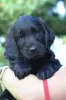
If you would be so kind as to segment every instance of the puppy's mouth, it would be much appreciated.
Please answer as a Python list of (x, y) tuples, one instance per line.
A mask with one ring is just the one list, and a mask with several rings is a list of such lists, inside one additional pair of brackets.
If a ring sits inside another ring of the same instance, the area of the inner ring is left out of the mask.
[(27, 59), (36, 59), (44, 56), (46, 52), (46, 50), (42, 49), (41, 50), (37, 50), (33, 52), (31, 52), (28, 50), (26, 50), (22, 51), (22, 55)]
[(29, 58), (30, 59), (37, 59), (44, 56), (45, 55), (34, 55)]
[(31, 54), (26, 54), (23, 56), (27, 59), (36, 59), (44, 56), (44, 54), (33, 54), (29, 55)]

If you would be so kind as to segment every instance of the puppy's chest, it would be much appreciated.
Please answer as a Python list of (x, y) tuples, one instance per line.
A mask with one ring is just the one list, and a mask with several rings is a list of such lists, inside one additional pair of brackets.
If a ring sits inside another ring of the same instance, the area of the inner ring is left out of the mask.
[(40, 71), (43, 67), (45, 67), (48, 62), (49, 61), (43, 58), (41, 59), (36, 59), (38, 60), (34, 59), (36, 60), (32, 60), (29, 62), (31, 67), (31, 73), (35, 74)]

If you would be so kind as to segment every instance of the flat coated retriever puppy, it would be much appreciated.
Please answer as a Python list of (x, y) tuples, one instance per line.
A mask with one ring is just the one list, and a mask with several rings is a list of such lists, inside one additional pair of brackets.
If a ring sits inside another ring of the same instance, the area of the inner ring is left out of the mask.
[[(51, 31), (43, 20), (43, 19), (38, 17), (32, 16), (20, 16), (17, 20), (12, 26), (7, 36), (5, 51), (5, 58), (9, 61), (10, 67), (14, 72), (16, 76), (20, 79), (21, 79), (32, 73), (32, 74), (36, 75), (39, 79), (47, 79), (51, 77), (61, 66), (60, 62), (58, 61), (60, 60), (55, 59), (55, 55), (54, 54), (50, 49), (51, 46), (54, 41), (55, 36), (54, 35), (52, 31)], [(15, 100), (17, 99), (13, 98), (11, 94), (6, 90), (5, 90), (1, 96), (0, 98), (1, 98), (0, 100)]]

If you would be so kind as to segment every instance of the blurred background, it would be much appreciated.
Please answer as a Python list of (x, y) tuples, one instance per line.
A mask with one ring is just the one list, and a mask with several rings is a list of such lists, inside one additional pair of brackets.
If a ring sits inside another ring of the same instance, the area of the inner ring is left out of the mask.
[(64, 43), (66, 43), (66, 0), (65, 1), (63, 0), (0, 0), (0, 66), (8, 65), (7, 61), (4, 58), (4, 50), (5, 46), (6, 36), (10, 27), (12, 24), (19, 16), (24, 15), (40, 16), (41, 17), (45, 20), (48, 25), (54, 32), (56, 36), (60, 38), (63, 42)]

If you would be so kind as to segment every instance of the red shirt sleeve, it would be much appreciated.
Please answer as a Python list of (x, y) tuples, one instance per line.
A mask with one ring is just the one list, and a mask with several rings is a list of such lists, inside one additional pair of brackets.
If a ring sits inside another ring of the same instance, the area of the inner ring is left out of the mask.
[(43, 84), (44, 90), (45, 100), (50, 100), (49, 90), (47, 80), (43, 80)]

